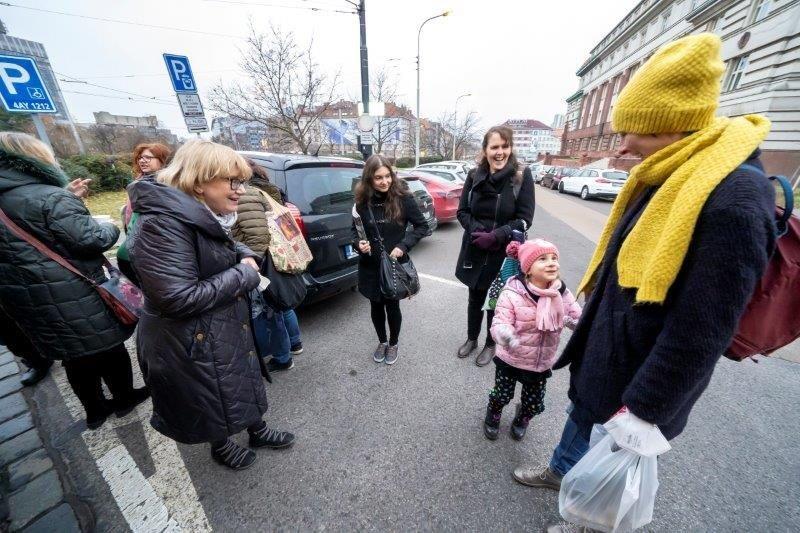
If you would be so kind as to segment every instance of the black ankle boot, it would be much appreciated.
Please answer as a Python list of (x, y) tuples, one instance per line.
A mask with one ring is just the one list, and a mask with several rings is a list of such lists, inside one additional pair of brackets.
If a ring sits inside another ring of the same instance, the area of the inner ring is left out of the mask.
[(107, 419), (114, 411), (112, 403), (106, 400), (102, 400), (96, 407), (86, 412), (86, 422), (88, 429), (93, 430), (97, 429), (103, 425)]
[(133, 389), (127, 397), (118, 401), (115, 397), (115, 413), (118, 418), (122, 418), (128, 414), (138, 405), (147, 400), (150, 396), (150, 389), (146, 386), (138, 389)]
[(500, 422), (502, 411), (494, 411), (491, 406), (487, 406), (486, 415), (484, 422), (484, 434), (488, 440), (495, 440), (498, 438)]
[(513, 420), (512, 425), (510, 430), (512, 438), (516, 440), (521, 440), (525, 436), (527, 428), (532, 417), (524, 416), (520, 415), (520, 406), (518, 403), (516, 410), (515, 417)]
[(242, 470), (249, 467), (255, 462), (256, 454), (252, 450), (243, 447), (237, 444), (229, 438), (224, 444), (218, 445), (211, 444), (211, 453), (212, 457), (216, 462), (234, 470)]

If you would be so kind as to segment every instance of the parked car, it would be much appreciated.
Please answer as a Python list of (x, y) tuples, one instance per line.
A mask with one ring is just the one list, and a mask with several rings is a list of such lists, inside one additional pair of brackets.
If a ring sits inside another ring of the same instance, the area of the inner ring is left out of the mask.
[(423, 164), (416, 167), (421, 170), (430, 171), (444, 171), (453, 172), (463, 184), (466, 179), (469, 169), (463, 162), (459, 161), (441, 161), (443, 162)]
[(566, 176), (572, 176), (578, 173), (581, 170), (577, 168), (557, 166), (544, 175), (541, 181), (542, 186), (552, 190), (556, 190), (562, 178)]
[(562, 178), (558, 186), (559, 193), (571, 193), (580, 194), (581, 198), (585, 200), (595, 197), (608, 198), (616, 198), (628, 177), (628, 173), (624, 171), (613, 169), (583, 168), (573, 176), (566, 176)]
[(313, 255), (313, 259), (303, 277), (307, 290), (305, 305), (340, 293), (357, 286), (358, 252), (352, 248), (351, 228), (352, 220), (351, 210), (354, 203), (354, 189), (361, 177), (363, 162), (342, 158), (259, 152), (239, 152), (245, 156), (251, 158), (268, 172), (270, 180), (286, 194), (287, 204), (303, 234)]
[(404, 180), (415, 199), (419, 208), (429, 225), (431, 232), (437, 228), (438, 222), (435, 213), (434, 201), (432, 196), (426, 187), (424, 182), (414, 175), (399, 175)]
[(536, 171), (531, 169), (535, 184), (536, 183), (541, 183), (542, 179), (547, 173), (552, 171), (556, 167), (551, 165), (538, 164)]
[(404, 178), (408, 176), (413, 176), (423, 183), (433, 199), (435, 216), (438, 223), (445, 223), (450, 222), (456, 219), (458, 207), (463, 188), (462, 186), (446, 179), (426, 172), (414, 170), (410, 171), (399, 171), (399, 175)]
[(458, 185), (463, 185), (466, 179), (466, 175), (463, 171), (444, 168), (437, 168), (421, 166), (409, 170), (423, 172), (437, 176)]
[(535, 183), (539, 183), (540, 182), (542, 178), (539, 174), (539, 171), (542, 166), (540, 163), (532, 163), (528, 165), (529, 170), (530, 168)]

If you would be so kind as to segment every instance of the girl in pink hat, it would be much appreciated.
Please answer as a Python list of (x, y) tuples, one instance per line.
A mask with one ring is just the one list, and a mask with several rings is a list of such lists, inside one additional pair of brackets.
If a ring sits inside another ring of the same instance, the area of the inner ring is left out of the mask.
[(511, 428), (511, 437), (518, 440), (523, 438), (531, 418), (543, 412), (546, 381), (552, 374), (551, 369), (555, 362), (560, 335), (565, 325), (573, 330), (582, 312), (574, 297), (559, 278), (559, 252), (555, 245), (541, 238), (523, 243), (513, 242), (507, 246), (507, 255), (519, 260), (521, 273), (509, 279), (498, 298), (491, 332), (498, 345), (494, 360), (496, 367), (495, 387), (490, 391), (483, 432), (489, 440), (497, 440), (502, 409), (513, 399), (517, 382), (522, 383), (522, 393)]

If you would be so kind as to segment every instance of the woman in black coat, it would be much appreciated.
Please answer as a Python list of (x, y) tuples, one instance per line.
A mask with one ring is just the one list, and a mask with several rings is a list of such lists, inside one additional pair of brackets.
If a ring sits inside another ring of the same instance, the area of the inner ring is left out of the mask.
[[(148, 389), (134, 389), (130, 357), (123, 343), (134, 330), (120, 323), (88, 281), (74, 274), (13, 233), (0, 221), (0, 304), (16, 326), (15, 330), (24, 332), (36, 352), (49, 358), (62, 360), (69, 383), (85, 410), (87, 427), (97, 429), (113, 412), (122, 417), (148, 397)], [(97, 223), (79, 198), (65, 188), (68, 179), (59, 168), (51, 150), (39, 140), (23, 133), (1, 132), (0, 137), (0, 206), (11, 221), (65, 259), (86, 276), (99, 283), (106, 281), (103, 252), (115, 245), (120, 230), (112, 223)], [(110, 402), (104, 396), (101, 379), (106, 383), (113, 398)]]
[[(408, 261), (408, 253), (417, 242), (431, 233), (430, 226), (425, 220), (407, 186), (395, 173), (389, 161), (381, 155), (375, 154), (366, 161), (355, 195), (355, 215), (352, 229), (354, 246), (360, 253), (358, 274), (359, 290), (371, 302), (371, 317), (380, 343), (373, 353), (373, 360), (377, 363), (395, 364), (398, 356), (398, 344), (402, 318), (398, 300), (388, 300), (382, 295), (379, 284), (379, 274), (381, 250), (385, 249), (394, 258), (401, 262)], [(366, 233), (366, 239), (359, 235), (356, 222), (359, 218)], [(388, 340), (386, 333), (387, 319), (389, 327)]]
[[(525, 231), (531, 227), (535, 205), (533, 180), (529, 168), (519, 171), (517, 161), (513, 151), (513, 131), (508, 127), (496, 126), (488, 130), (482, 141), (482, 158), (480, 164), (468, 174), (460, 201), (457, 217), (464, 230), (455, 276), (469, 288), (467, 339), (457, 351), (458, 357), (464, 358), (477, 348), (483, 316), (483, 308), (490, 285), (498, 274), (505, 256), (506, 245), (510, 242), (513, 230)], [(489, 331), (494, 313), (487, 310), (487, 329), (485, 345), (475, 360), (478, 366), (484, 366), (494, 358), (495, 343)]]
[(192, 140), (178, 150), (171, 164), (159, 174), (158, 183), (139, 181), (128, 189), (133, 207), (140, 217), (129, 237), (132, 262), (142, 284), (145, 302), (137, 333), (137, 345), (143, 374), (152, 391), (153, 411), (151, 423), (156, 430), (177, 441), (189, 444), (210, 442), (214, 460), (233, 469), (243, 469), (255, 462), (255, 452), (235, 443), (229, 437), (247, 428), (251, 447), (285, 447), (293, 442), (294, 437), (288, 433), (270, 430), (261, 419), (267, 408), (267, 400), (250, 324), (249, 292), (259, 286), (260, 278), (254, 252), (231, 238), (230, 229), (236, 220), (237, 202), (252, 171), (245, 160), (230, 148), (207, 141)]

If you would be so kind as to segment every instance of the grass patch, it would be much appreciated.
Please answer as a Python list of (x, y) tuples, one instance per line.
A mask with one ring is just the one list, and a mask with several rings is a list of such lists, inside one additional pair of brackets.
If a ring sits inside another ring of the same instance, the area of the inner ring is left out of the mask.
[(125, 190), (105, 192), (91, 194), (84, 202), (92, 215), (109, 215), (117, 225), (121, 225), (120, 215), (120, 211), (126, 202), (127, 195)]

